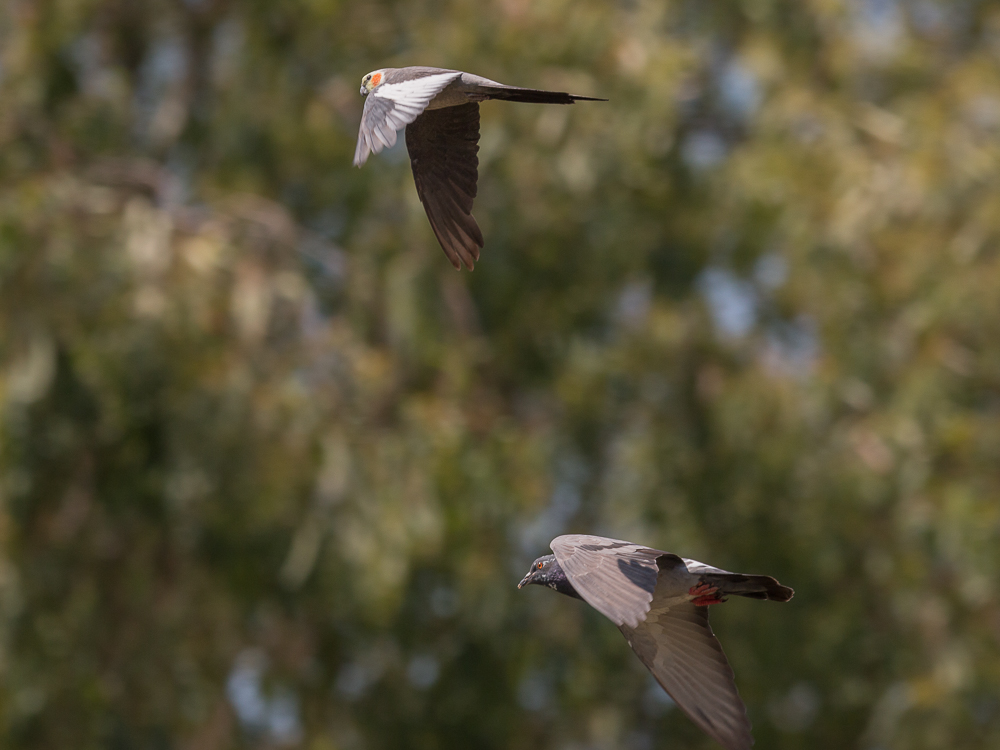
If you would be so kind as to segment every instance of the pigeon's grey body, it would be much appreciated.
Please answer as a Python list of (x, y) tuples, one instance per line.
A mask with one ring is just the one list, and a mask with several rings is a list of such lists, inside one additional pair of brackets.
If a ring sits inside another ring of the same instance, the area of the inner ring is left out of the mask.
[(576, 100), (596, 100), (564, 93), (514, 87), (461, 71), (415, 66), (375, 70), (363, 78), (361, 93), (367, 97), (362, 118), (354, 161), (355, 166), (362, 166), (370, 154), (395, 145), (399, 129), (406, 127), (406, 141), (418, 194), (437, 238), (453, 265), (458, 268), (464, 265), (471, 270), (484, 244), (482, 233), (470, 212), (477, 192), (479, 123), (478, 102), (491, 99), (539, 103), (571, 104)]
[(582, 599), (615, 623), (640, 659), (675, 702), (702, 729), (728, 750), (746, 750), (754, 744), (744, 706), (735, 685), (733, 672), (708, 622), (708, 605), (722, 602), (728, 594), (775, 601), (788, 601), (794, 592), (769, 576), (736, 574), (669, 553), (624, 541), (586, 535), (559, 536), (550, 543), (554, 555), (538, 558), (519, 586), (536, 583)]

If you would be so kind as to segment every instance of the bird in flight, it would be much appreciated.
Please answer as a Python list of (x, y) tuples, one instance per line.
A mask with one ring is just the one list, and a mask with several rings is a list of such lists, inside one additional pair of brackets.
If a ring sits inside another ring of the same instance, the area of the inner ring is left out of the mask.
[(464, 264), (471, 271), (484, 243), (482, 233), (471, 213), (478, 180), (479, 102), (490, 99), (535, 103), (570, 104), (580, 100), (601, 101), (607, 100), (556, 92), (509, 86), (462, 71), (417, 66), (375, 70), (362, 78), (361, 94), (366, 97), (354, 160), (354, 166), (362, 167), (370, 154), (395, 145), (399, 128), (406, 128), (406, 142), (417, 191), (433, 230), (447, 256), (457, 270)]
[(732, 670), (708, 622), (708, 606), (724, 602), (728, 594), (787, 603), (795, 592), (770, 576), (733, 573), (670, 553), (619, 540), (587, 535), (565, 535), (551, 540), (553, 554), (537, 558), (517, 588), (532, 584), (545, 585), (561, 593), (584, 600), (617, 625), (636, 654), (671, 698), (700, 728), (728, 750), (747, 750), (754, 744), (746, 708), (737, 691)]

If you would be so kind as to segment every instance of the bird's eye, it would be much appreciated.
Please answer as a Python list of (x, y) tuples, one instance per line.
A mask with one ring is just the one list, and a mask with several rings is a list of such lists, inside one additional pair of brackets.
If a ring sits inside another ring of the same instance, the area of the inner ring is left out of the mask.
[(537, 565), (537, 569), (539, 569), (539, 570), (543, 568), (543, 563), (539, 562)]

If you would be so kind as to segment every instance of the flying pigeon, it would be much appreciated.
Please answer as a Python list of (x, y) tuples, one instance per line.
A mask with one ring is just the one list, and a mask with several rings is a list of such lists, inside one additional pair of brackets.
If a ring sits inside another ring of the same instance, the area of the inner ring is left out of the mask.
[(417, 191), (433, 230), (447, 256), (457, 270), (464, 264), (471, 271), (484, 243), (482, 233), (471, 213), (478, 180), (479, 102), (490, 99), (535, 103), (571, 104), (578, 100), (607, 101), (566, 93), (514, 87), (461, 71), (427, 67), (382, 68), (367, 74), (362, 80), (361, 94), (366, 97), (354, 160), (354, 166), (362, 166), (370, 154), (395, 145), (399, 129), (406, 127), (406, 142)]
[(728, 750), (746, 750), (753, 745), (750, 723), (735, 684), (734, 674), (708, 622), (708, 606), (724, 602), (728, 594), (787, 603), (795, 592), (769, 576), (732, 573), (669, 553), (624, 541), (589, 535), (565, 535), (551, 540), (553, 554), (537, 558), (517, 588), (536, 583), (587, 602), (617, 625), (636, 654), (671, 698), (700, 728)]

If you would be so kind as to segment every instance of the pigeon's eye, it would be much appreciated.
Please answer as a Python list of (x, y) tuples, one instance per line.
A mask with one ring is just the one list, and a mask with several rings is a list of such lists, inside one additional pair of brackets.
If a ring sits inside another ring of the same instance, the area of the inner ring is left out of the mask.
[(543, 568), (543, 563), (539, 562), (537, 565), (537, 569), (539, 569), (539, 570)]

